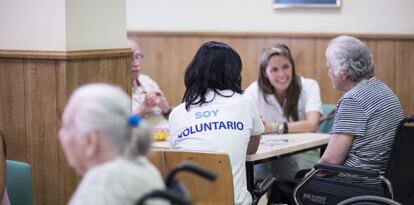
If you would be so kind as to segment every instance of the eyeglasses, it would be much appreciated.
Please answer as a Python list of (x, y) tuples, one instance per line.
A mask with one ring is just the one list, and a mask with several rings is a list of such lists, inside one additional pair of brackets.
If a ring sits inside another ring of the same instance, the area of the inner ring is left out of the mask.
[(143, 54), (139, 53), (134, 53), (132, 57), (132, 59), (140, 61), (143, 60), (144, 56)]

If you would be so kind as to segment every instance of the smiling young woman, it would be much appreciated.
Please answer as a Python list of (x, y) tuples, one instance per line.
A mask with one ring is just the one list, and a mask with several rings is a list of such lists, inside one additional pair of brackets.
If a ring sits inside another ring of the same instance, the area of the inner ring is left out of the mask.
[[(246, 89), (246, 93), (250, 95), (253, 99), (264, 123), (266, 133), (274, 133), (278, 134), (308, 132), (316, 132), (321, 114), (321, 102), (319, 84), (314, 80), (297, 75), (295, 64), (292, 54), (288, 46), (279, 43), (264, 49), (259, 60), (260, 62), (259, 69), (258, 80), (254, 82)], [(313, 165), (318, 159), (318, 155), (305, 153), (287, 158), (276, 160), (272, 163), (269, 163), (258, 167), (254, 172), (259, 174), (257, 178), (265, 177), (269, 172), (273, 172), (283, 179), (292, 179), (299, 169), (306, 168)]]

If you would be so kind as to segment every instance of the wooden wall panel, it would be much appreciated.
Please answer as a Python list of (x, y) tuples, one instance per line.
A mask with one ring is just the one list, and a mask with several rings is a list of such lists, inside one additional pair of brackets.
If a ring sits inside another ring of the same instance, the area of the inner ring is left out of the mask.
[(336, 104), (342, 94), (341, 92), (334, 89), (328, 77), (328, 69), (325, 56), (325, 52), (328, 45), (330, 39), (326, 38), (317, 38), (316, 41), (316, 48), (315, 50), (316, 54), (315, 59), (316, 57), (316, 63), (315, 67), (319, 68), (316, 70), (315, 77), (314, 79), (318, 81), (320, 87), (321, 93), (322, 102), (325, 103)]
[(93, 82), (104, 82), (118, 85), (131, 94), (130, 67), (131, 51), (127, 49), (108, 50), (85, 52), (43, 52), (37, 53), (33, 51), (0, 51), (0, 129), (6, 134), (6, 144), (8, 151), (8, 158), (28, 162), (32, 168), (33, 178), (34, 204), (66, 204), (78, 184), (80, 177), (68, 166), (57, 137), (60, 126), (60, 118), (69, 97), (73, 90), (83, 84)]
[(261, 47), (262, 45), (266, 45), (266, 39), (255, 39), (253, 38), (248, 40), (247, 42), (245, 38), (239, 38), (238, 41), (234, 42), (234, 49), (239, 53), (242, 60), (243, 65), (242, 74), (242, 87), (245, 88), (249, 86), (253, 81), (257, 80), (257, 79), (259, 72), (259, 61), (261, 50), (260, 46)]
[(398, 96), (402, 102), (404, 109), (406, 115), (411, 114), (409, 115), (414, 115), (414, 94), (413, 90), (414, 86), (414, 41), (400, 41), (396, 43), (396, 80), (395, 78), (396, 86), (396, 92)]
[(25, 92), (25, 120), (27, 133), (26, 136), (27, 162), (31, 165), (33, 172), (33, 190), (44, 190), (41, 192), (37, 192), (34, 196), (35, 201), (47, 201), (51, 204), (58, 204), (59, 194), (55, 192), (58, 179), (58, 154), (57, 156), (58, 144), (57, 134), (58, 128), (57, 97), (55, 66), (55, 62), (48, 60), (36, 60), (24, 59), (24, 66)]
[(25, 97), (24, 86), (25, 82), (23, 72), (23, 59), (5, 59), (0, 61), (0, 85), (0, 129), (6, 137), (7, 156), (12, 156), (16, 159), (26, 159), (27, 155), (25, 146), (26, 142), (25, 115), (25, 105), (24, 107)]
[[(69, 167), (65, 157), (62, 149), (58, 149), (58, 168), (59, 178), (57, 182), (59, 192), (58, 204), (67, 204), (67, 202), (70, 197), (78, 184), (80, 177)], [(56, 85), (58, 92), (56, 93), (57, 99), (57, 104), (58, 116), (60, 116), (58, 119), (58, 125), (62, 124), (61, 123), (61, 117), (66, 104), (69, 97), (69, 86), (67, 82), (68, 80), (67, 75), (67, 71), (66, 67), (67, 63), (66, 61), (56, 61)], [(70, 89), (74, 89), (76, 86), (72, 85)]]
[[(246, 88), (250, 83), (257, 79), (258, 67), (258, 60), (262, 49), (272, 44), (281, 42), (287, 44), (291, 49), (294, 56), (298, 73), (306, 77), (316, 79), (321, 87), (322, 103), (337, 103), (342, 93), (333, 89), (327, 74), (325, 51), (330, 39), (338, 35), (335, 34), (288, 34), (278, 33), (274, 34), (266, 33), (181, 33), (133, 32), (129, 32), (128, 36), (140, 44), (141, 49), (145, 56), (142, 72), (150, 75), (158, 83), (171, 103), (175, 106), (181, 102), (182, 95), (185, 89), (183, 79), (185, 69), (197, 50), (205, 41), (216, 40), (228, 43), (240, 54), (243, 62), (242, 87)], [(408, 79), (410, 69), (414, 68), (412, 43), (414, 42), (414, 37), (406, 35), (381, 35), (355, 34), (366, 43), (373, 53), (376, 67), (375, 73), (377, 77), (386, 83), (389, 87), (395, 91), (402, 102), (406, 114), (413, 113), (414, 98), (407, 92), (412, 82)], [(160, 68), (167, 66), (167, 70)]]
[(391, 40), (384, 40), (380, 41), (376, 40), (368, 40), (367, 45), (370, 49), (374, 56), (375, 72), (376, 77), (386, 83), (389, 87), (395, 91), (395, 72), (396, 74), (395, 65), (395, 58), (396, 54), (395, 49), (395, 42)]
[(296, 39), (292, 39), (290, 44), (288, 46), (290, 47), (296, 67), (297, 71), (297, 74), (303, 76), (314, 79), (316, 76), (316, 72), (319, 68), (316, 67), (316, 52), (315, 54), (316, 47), (316, 43), (314, 39), (310, 38), (300, 38)]

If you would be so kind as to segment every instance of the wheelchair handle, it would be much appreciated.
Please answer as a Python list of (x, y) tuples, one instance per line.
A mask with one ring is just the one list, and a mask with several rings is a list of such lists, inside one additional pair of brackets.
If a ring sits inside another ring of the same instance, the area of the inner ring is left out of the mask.
[(338, 172), (345, 172), (353, 174), (361, 175), (371, 177), (379, 177), (380, 173), (377, 171), (363, 169), (359, 168), (349, 167), (341, 165), (325, 163), (321, 163), (317, 164), (313, 167), (317, 170), (322, 170)]
[(268, 175), (263, 181), (258, 184), (257, 188), (254, 189), (255, 194), (257, 194), (257, 196), (261, 196), (262, 195), (270, 189), (271, 187), (277, 180), (273, 175)]
[(410, 123), (414, 122), (414, 115), (409, 115), (411, 116), (407, 116), (404, 120), (404, 122), (406, 122)]
[(175, 176), (178, 172), (183, 171), (189, 171), (198, 175), (209, 180), (209, 181), (213, 181), (217, 178), (217, 174), (205, 168), (200, 166), (193, 163), (185, 162), (183, 162), (175, 167), (170, 173), (167, 177), (166, 182), (167, 187), (173, 183)]

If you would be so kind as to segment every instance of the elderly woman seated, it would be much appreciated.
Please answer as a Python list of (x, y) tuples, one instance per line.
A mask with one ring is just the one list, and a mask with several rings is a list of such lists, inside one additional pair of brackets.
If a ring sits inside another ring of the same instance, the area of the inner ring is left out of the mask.
[[(119, 88), (110, 85), (100, 84), (92, 84), (78, 88), (71, 97), (63, 113), (62, 124), (59, 134), (60, 141), (69, 165), (75, 169), (78, 174), (83, 176), (82, 180), (70, 200), (68, 204), (104, 204), (109, 205), (114, 204), (133, 205), (144, 194), (155, 189), (164, 189), (164, 183), (157, 169), (143, 156), (151, 145), (151, 137), (148, 130), (138, 116), (131, 115), (131, 101), (128, 95)], [(152, 201), (152, 204), (160, 204), (160, 201)]]

